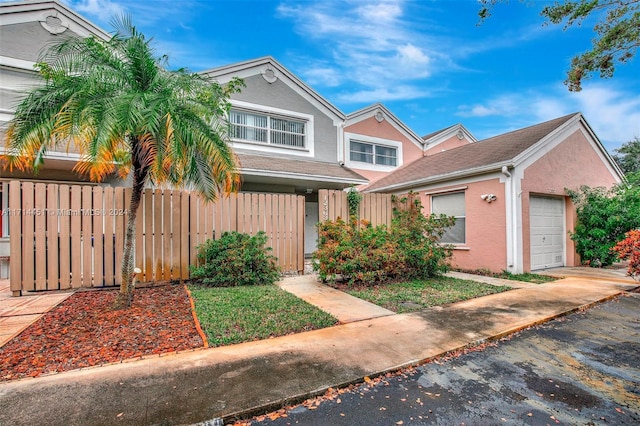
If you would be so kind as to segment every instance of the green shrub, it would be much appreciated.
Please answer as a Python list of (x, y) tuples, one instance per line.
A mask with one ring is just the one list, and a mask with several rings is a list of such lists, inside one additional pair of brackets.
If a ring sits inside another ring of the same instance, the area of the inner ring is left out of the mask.
[(199, 266), (191, 266), (191, 277), (209, 286), (223, 287), (273, 284), (280, 276), (275, 257), (270, 254), (271, 248), (265, 246), (268, 238), (263, 231), (253, 236), (234, 231), (223, 233), (219, 240), (208, 240), (198, 247), (198, 254)]
[(578, 219), (574, 231), (569, 234), (576, 243), (576, 249), (584, 263), (599, 267), (609, 265), (616, 260), (616, 254), (611, 250), (615, 244), (625, 238), (625, 233), (633, 229), (640, 228), (640, 175), (629, 175), (628, 180), (608, 190), (604, 188), (591, 188), (587, 186), (582, 186), (579, 191), (567, 190), (575, 205)]
[(421, 211), (422, 207), (418, 198), (412, 193), (408, 197), (395, 201), (394, 218), (389, 229), (383, 225), (375, 227), (365, 220), (357, 221), (353, 215), (349, 223), (339, 218), (334, 221), (326, 221), (318, 225), (319, 236), (317, 249), (313, 254), (313, 266), (323, 281), (328, 280), (335, 281), (338, 274), (350, 284), (357, 283), (368, 284), (388, 281), (399, 278), (428, 278), (448, 269), (446, 261), (452, 255), (449, 247), (440, 245), (438, 241), (446, 228), (454, 224), (453, 218), (431, 216), (425, 217)]
[(425, 216), (422, 212), (422, 204), (417, 194), (410, 192), (407, 196), (399, 199), (394, 199), (394, 216), (391, 227), (392, 239), (398, 243), (399, 249), (405, 256), (405, 268), (403, 272), (403, 277), (421, 279), (432, 277), (449, 269), (447, 261), (452, 256), (452, 249), (450, 245), (445, 245), (438, 243), (446, 230), (455, 224), (455, 218), (442, 215), (433, 215)]

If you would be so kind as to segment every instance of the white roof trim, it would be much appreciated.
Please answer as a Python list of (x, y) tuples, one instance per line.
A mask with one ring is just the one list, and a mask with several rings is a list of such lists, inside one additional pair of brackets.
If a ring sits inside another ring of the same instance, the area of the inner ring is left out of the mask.
[(457, 124), (447, 128), (424, 140), (425, 150), (431, 149), (455, 135), (460, 131), (464, 137), (472, 143), (477, 142), (477, 139), (461, 124)]
[(594, 150), (610, 173), (620, 181), (624, 179), (624, 174), (616, 163), (606, 150), (593, 131), (582, 114), (578, 113), (562, 125), (551, 132), (539, 141), (521, 153), (513, 159), (514, 165), (519, 166), (528, 167), (561, 143), (576, 130), (581, 130), (587, 140), (592, 146)]
[(1, 66), (23, 70), (27, 70), (35, 73), (35, 62), (0, 55), (0, 66)]
[(377, 103), (346, 115), (345, 128), (349, 126), (374, 117), (380, 112), (401, 134), (411, 141), (417, 146), (422, 149), (424, 144), (424, 140), (406, 125), (396, 116), (388, 110), (385, 106), (380, 103)]
[(319, 94), (278, 62), (270, 56), (227, 65), (199, 72), (199, 74), (204, 74), (215, 78), (221, 83), (225, 83), (229, 81), (234, 77), (245, 78), (256, 75), (264, 75), (267, 68), (271, 68), (276, 77), (280, 79), (300, 95), (311, 102), (314, 106), (333, 118), (335, 123), (340, 123), (345, 120), (345, 115), (336, 107)]
[(104, 40), (109, 40), (111, 35), (83, 17), (58, 0), (25, 0), (20, 2), (0, 3), (0, 16), (2, 16), (2, 25), (16, 24), (30, 22), (39, 22), (42, 24), (48, 16), (53, 16), (59, 18), (64, 26), (80, 36), (84, 37), (93, 35)]
[(394, 191), (411, 188), (420, 185), (425, 185), (437, 183), (443, 181), (493, 172), (501, 170), (504, 165), (511, 169), (514, 165), (510, 162), (499, 162), (474, 168), (461, 170), (453, 172), (418, 179), (411, 181), (374, 189), (369, 191), (365, 188), (364, 192), (377, 192)]
[(246, 174), (248, 175), (284, 178), (290, 179), (294, 178), (302, 180), (334, 182), (341, 183), (349, 183), (364, 184), (369, 182), (369, 180), (341, 178), (330, 176), (318, 175), (302, 174), (290, 172), (279, 172), (257, 169), (244, 168), (240, 167), (240, 175)]

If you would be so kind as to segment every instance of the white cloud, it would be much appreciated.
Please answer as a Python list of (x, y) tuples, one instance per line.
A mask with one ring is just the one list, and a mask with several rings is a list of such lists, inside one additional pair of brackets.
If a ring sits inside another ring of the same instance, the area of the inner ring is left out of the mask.
[(459, 106), (457, 115), (463, 117), (480, 117), (497, 116), (508, 117), (520, 114), (523, 106), (522, 104), (523, 100), (519, 95), (507, 94), (509, 95), (502, 95), (490, 100), (483, 104), (465, 105)]
[[(610, 151), (636, 136), (640, 136), (640, 100), (634, 93), (621, 89), (624, 83), (609, 81), (605, 83), (595, 83), (585, 84), (582, 92), (568, 92), (565, 86), (561, 84), (548, 88), (531, 89), (522, 93), (501, 95), (482, 103), (459, 106), (457, 115), (472, 119), (477, 118), (481, 128), (483, 119), (490, 120), (494, 127), (490, 129), (485, 128), (479, 138), (492, 136), (530, 125), (535, 124), (575, 112), (582, 112), (584, 116), (600, 139)], [(506, 118), (500, 121), (494, 119), (497, 118)]]
[(430, 96), (430, 93), (421, 88), (408, 85), (403, 85), (405, 86), (385, 87), (361, 90), (345, 93), (341, 93), (334, 97), (340, 102), (349, 103), (363, 103), (368, 104), (378, 102), (384, 102), (398, 100), (405, 100), (421, 98)]
[[(394, 99), (405, 90), (393, 86), (408, 86), (413, 82), (430, 77), (440, 62), (449, 63), (447, 56), (431, 50), (427, 31), (412, 31), (411, 16), (407, 16), (406, 2), (401, 0), (387, 0), (365, 4), (357, 1), (306, 2), (293, 5), (281, 4), (278, 8), (279, 15), (294, 22), (297, 32), (323, 45), (327, 57), (323, 65), (301, 73), (312, 83), (334, 87), (339, 84), (356, 85), (358, 89), (356, 94), (342, 96), (343, 102), (357, 102), (356, 99), (369, 99), (371, 94), (380, 92), (383, 96), (376, 100)], [(413, 99), (424, 91), (413, 90), (405, 92)], [(298, 57), (299, 62), (306, 61), (301, 70), (308, 68), (308, 59)]]
[(79, 1), (73, 2), (72, 6), (79, 12), (96, 18), (103, 22), (109, 22), (112, 17), (122, 15), (125, 10), (124, 7), (116, 2), (109, 0), (81, 0)]

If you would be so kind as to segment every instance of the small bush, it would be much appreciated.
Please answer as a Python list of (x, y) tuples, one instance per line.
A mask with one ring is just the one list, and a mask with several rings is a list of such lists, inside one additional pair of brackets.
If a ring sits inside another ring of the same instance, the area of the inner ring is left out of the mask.
[(223, 287), (273, 284), (280, 276), (275, 257), (270, 254), (271, 248), (265, 246), (268, 238), (263, 231), (253, 236), (234, 231), (223, 233), (219, 240), (208, 240), (198, 247), (198, 254), (199, 266), (191, 266), (191, 277), (208, 286)]
[(611, 250), (617, 255), (620, 260), (628, 260), (629, 264), (627, 272), (631, 276), (636, 279), (640, 279), (640, 229), (630, 231), (625, 234), (626, 238), (615, 245)]
[(406, 198), (395, 201), (394, 217), (390, 229), (383, 225), (375, 227), (365, 220), (358, 221), (353, 214), (349, 223), (339, 218), (334, 221), (326, 221), (318, 225), (319, 234), (318, 249), (313, 253), (314, 267), (322, 280), (335, 281), (338, 274), (350, 284), (369, 284), (388, 281), (398, 278), (428, 278), (447, 270), (448, 266), (446, 262), (451, 255), (451, 249), (438, 243), (446, 228), (455, 223), (453, 218), (431, 216), (425, 217), (421, 211), (422, 207), (419, 200), (413, 193)]

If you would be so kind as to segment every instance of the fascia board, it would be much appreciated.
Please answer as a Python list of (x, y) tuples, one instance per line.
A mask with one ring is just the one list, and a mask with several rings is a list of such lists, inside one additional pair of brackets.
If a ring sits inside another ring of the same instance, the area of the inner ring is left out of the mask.
[(249, 175), (282, 178), (286, 178), (290, 179), (293, 178), (302, 180), (334, 182), (345, 183), (364, 184), (368, 183), (369, 180), (341, 178), (329, 176), (318, 175), (300, 174), (289, 172), (276, 172), (257, 169), (240, 168), (240, 173)]
[(577, 130), (583, 131), (587, 140), (596, 149), (596, 153), (601, 159), (612, 174), (616, 176), (621, 182), (624, 178), (624, 175), (617, 164), (608, 153), (581, 113), (578, 113), (564, 124), (548, 134), (538, 142), (526, 150), (521, 153), (513, 159), (514, 165), (526, 168), (535, 162), (565, 140), (571, 134)]
[(224, 84), (229, 81), (234, 77), (246, 78), (261, 73), (260, 67), (267, 65), (271, 65), (277, 69), (286, 79), (286, 83), (302, 96), (311, 101), (317, 107), (322, 110), (328, 115), (332, 115), (335, 122), (343, 122), (345, 119), (345, 114), (305, 83), (287, 69), (272, 57), (268, 56), (260, 58), (228, 65), (199, 72), (199, 73), (215, 77), (219, 82)]
[(501, 162), (475, 168), (462, 170), (428, 177), (407, 182), (374, 189), (369, 191), (365, 189), (364, 192), (382, 192), (395, 191), (412, 188), (419, 185), (428, 185), (438, 183), (445, 181), (457, 179), (479, 175), (502, 170), (503, 165), (509, 168), (513, 167), (513, 162)]
[(26, 0), (20, 2), (0, 3), (0, 14), (2, 17), (2, 25), (6, 25), (18, 23), (40, 21), (44, 12), (53, 11), (59, 13), (70, 22), (69, 28), (81, 36), (93, 35), (106, 41), (111, 39), (111, 35), (57, 0)]
[(433, 136), (428, 139), (424, 140), (426, 150), (432, 148), (445, 141), (456, 134), (458, 131), (462, 131), (465, 136), (474, 143), (478, 141), (462, 124), (457, 124), (447, 128)]

